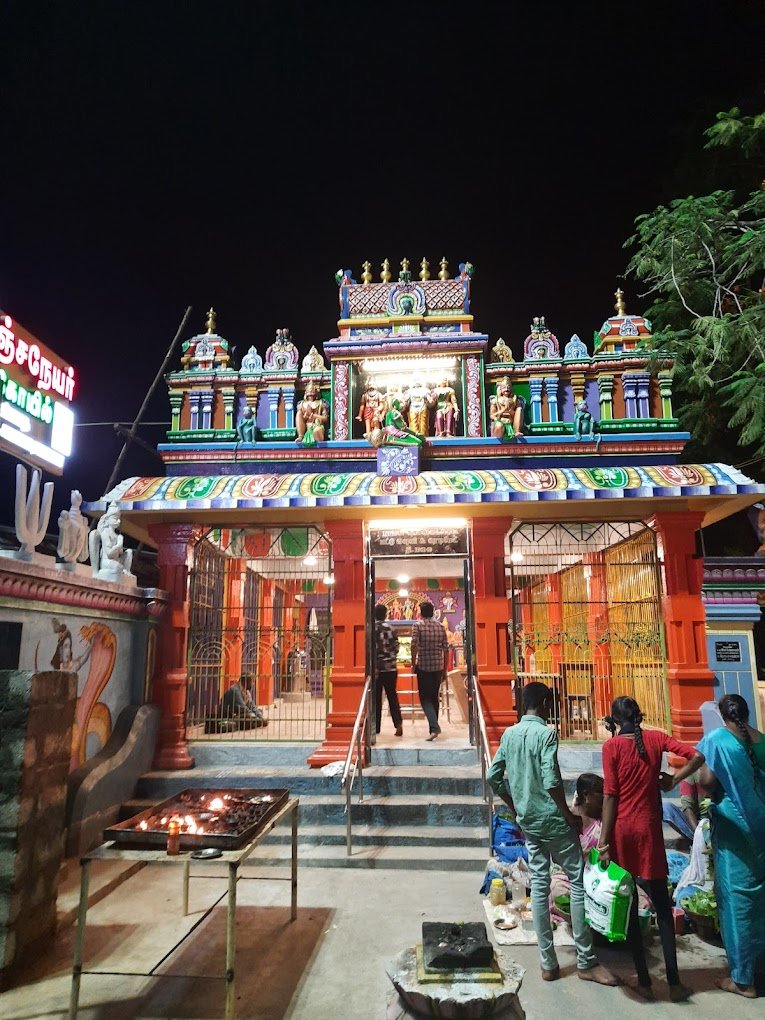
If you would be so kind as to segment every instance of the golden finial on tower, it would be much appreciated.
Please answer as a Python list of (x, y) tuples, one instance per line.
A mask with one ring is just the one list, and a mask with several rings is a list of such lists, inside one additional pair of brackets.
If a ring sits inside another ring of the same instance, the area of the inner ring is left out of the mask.
[(410, 264), (408, 258), (404, 257), (400, 263), (403, 272), (408, 272)]
[(390, 263), (386, 257), (381, 265), (382, 272), (380, 277), (382, 282), (386, 283), (391, 280)]
[(419, 274), (420, 279), (424, 282), (430, 279), (429, 264), (428, 260), (424, 256), (421, 262), (421, 270)]
[(363, 270), (361, 278), (363, 284), (370, 284), (372, 281), (371, 267), (371, 263), (367, 260), (363, 264), (362, 268)]
[(626, 307), (624, 301), (624, 295), (622, 289), (618, 288), (614, 295), (616, 298), (615, 311), (618, 316), (627, 316)]
[(443, 257), (440, 262), (440, 271), (438, 275), (440, 280), (448, 280), (449, 278), (448, 261), (447, 263), (446, 257)]
[(206, 330), (207, 334), (215, 334), (217, 329), (217, 315), (214, 309), (211, 307), (207, 314), (205, 322)]

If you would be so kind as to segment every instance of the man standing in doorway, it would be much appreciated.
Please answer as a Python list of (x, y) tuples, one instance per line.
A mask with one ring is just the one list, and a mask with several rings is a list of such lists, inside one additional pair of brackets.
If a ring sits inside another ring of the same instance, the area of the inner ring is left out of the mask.
[(439, 689), (444, 676), (448, 643), (444, 628), (433, 619), (434, 607), (430, 601), (420, 603), (419, 608), (421, 619), (413, 624), (411, 645), (412, 663), (417, 675), (419, 699), (429, 725), (429, 735), (427, 739), (431, 741), (441, 732), (438, 722), (439, 698)]
[(533, 922), (539, 947), (543, 981), (554, 981), (560, 977), (560, 969), (554, 947), (549, 908), (551, 858), (563, 869), (570, 881), (571, 914), (577, 961), (577, 974), (580, 979), (610, 986), (618, 985), (620, 980), (599, 964), (592, 947), (592, 933), (584, 918), (583, 857), (578, 835), (581, 830), (581, 818), (573, 814), (567, 805), (557, 757), (557, 734), (546, 726), (552, 700), (552, 692), (544, 683), (532, 682), (523, 688), (523, 715), (520, 721), (506, 730), (486, 777), (491, 787), (513, 812), (526, 838), (531, 876), (531, 893)]
[(396, 690), (397, 674), (397, 658), (399, 642), (394, 630), (387, 621), (387, 607), (379, 603), (374, 609), (375, 621), (375, 697), (376, 733), (380, 734), (382, 710), (382, 693), (384, 689), (388, 702), (391, 718), (395, 728), (395, 736), (403, 736), (402, 715)]

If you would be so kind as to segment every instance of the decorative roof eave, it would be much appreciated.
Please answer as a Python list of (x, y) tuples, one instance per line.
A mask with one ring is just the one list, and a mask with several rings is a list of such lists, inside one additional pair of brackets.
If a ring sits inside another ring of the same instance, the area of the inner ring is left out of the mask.
[[(707, 525), (763, 498), (765, 488), (725, 464), (632, 467), (426, 471), (417, 476), (382, 477), (366, 472), (149, 477), (127, 479), (99, 500), (85, 505), (89, 512), (100, 515), (113, 500), (122, 512), (125, 531), (145, 536), (144, 524), (170, 518), (211, 523), (264, 521), (269, 515), (283, 522), (285, 509), (293, 520), (307, 515), (370, 517), (411, 508), (474, 515), (506, 511), (515, 518), (557, 519), (644, 518), (660, 509), (703, 511)], [(605, 509), (601, 500), (620, 500), (619, 509)]]

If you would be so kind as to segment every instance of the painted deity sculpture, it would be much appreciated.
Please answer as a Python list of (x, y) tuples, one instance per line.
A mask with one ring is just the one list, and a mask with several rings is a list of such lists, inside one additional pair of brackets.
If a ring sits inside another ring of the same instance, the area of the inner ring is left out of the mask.
[(254, 410), (251, 406), (246, 406), (239, 419), (236, 428), (239, 441), (243, 443), (253, 443), (256, 438), (256, 422)]
[(387, 445), (407, 446), (412, 445), (422, 446), (424, 440), (422, 436), (407, 428), (405, 419), (401, 409), (402, 403), (397, 393), (393, 392), (389, 395), (384, 421), (381, 426), (373, 429), (368, 436), (370, 443), (376, 447)]
[(78, 562), (84, 562), (88, 557), (88, 522), (80, 510), (83, 495), (77, 490), (72, 490), (70, 510), (61, 510), (58, 520), (59, 526), (59, 536), (57, 548), (58, 554), (64, 562), (68, 569), (73, 569)]
[(445, 377), (436, 388), (435, 395), (436, 412), (435, 417), (435, 438), (451, 438), (456, 436), (456, 423), (459, 418), (459, 410), (455, 391)]
[(296, 412), (296, 424), (297, 432), (296, 443), (309, 447), (324, 441), (326, 425), (329, 417), (328, 404), (322, 399), (320, 389), (317, 383), (309, 380), (305, 390), (304, 397), (298, 404)]
[(505, 378), (498, 381), (495, 395), (491, 397), (489, 415), (492, 425), (492, 435), (499, 439), (505, 440), (516, 438), (522, 435), (524, 402), (522, 398), (514, 394), (509, 380)]
[(364, 435), (368, 440), (374, 430), (383, 428), (386, 411), (386, 397), (378, 388), (374, 382), (370, 380), (366, 384), (362, 393), (357, 420), (363, 423)]
[(576, 404), (576, 411), (573, 423), (573, 434), (575, 438), (584, 439), (595, 439), (596, 422), (588, 408), (587, 402), (583, 399)]
[(408, 422), (410, 430), (419, 435), (426, 437), (429, 433), (429, 412), (435, 401), (432, 391), (420, 377), (415, 376), (408, 392), (407, 403)]
[(94, 577), (110, 581), (120, 581), (132, 576), (131, 571), (133, 551), (124, 548), (124, 538), (119, 532), (121, 521), (119, 509), (115, 503), (110, 503), (106, 511), (98, 522), (97, 528), (90, 532), (89, 543), (91, 564)]

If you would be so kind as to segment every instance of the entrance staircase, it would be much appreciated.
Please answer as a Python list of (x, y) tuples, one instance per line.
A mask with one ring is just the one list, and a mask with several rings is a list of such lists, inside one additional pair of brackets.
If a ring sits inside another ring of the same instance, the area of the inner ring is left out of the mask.
[[(327, 776), (305, 764), (313, 748), (305, 744), (266, 744), (202, 741), (189, 745), (197, 766), (192, 770), (146, 773), (139, 781), (135, 799), (123, 806), (124, 819), (188, 787), (285, 788), (299, 798), (299, 862), (301, 867), (344, 867), (445, 870), (471, 870), (480, 876), (490, 855), (488, 807), (482, 796), (480, 768), (473, 748), (450, 748), (445, 746), (373, 748), (371, 765), (363, 771), (364, 801), (358, 802), (358, 776), (352, 798), (352, 855), (346, 853), (345, 797), (340, 788), (340, 778)], [(577, 776), (584, 771), (602, 773), (600, 744), (561, 743), (559, 757), (567, 799), (571, 800)], [(262, 865), (279, 866), (287, 864), (290, 852), (290, 831), (287, 825), (274, 828), (253, 856)]]

